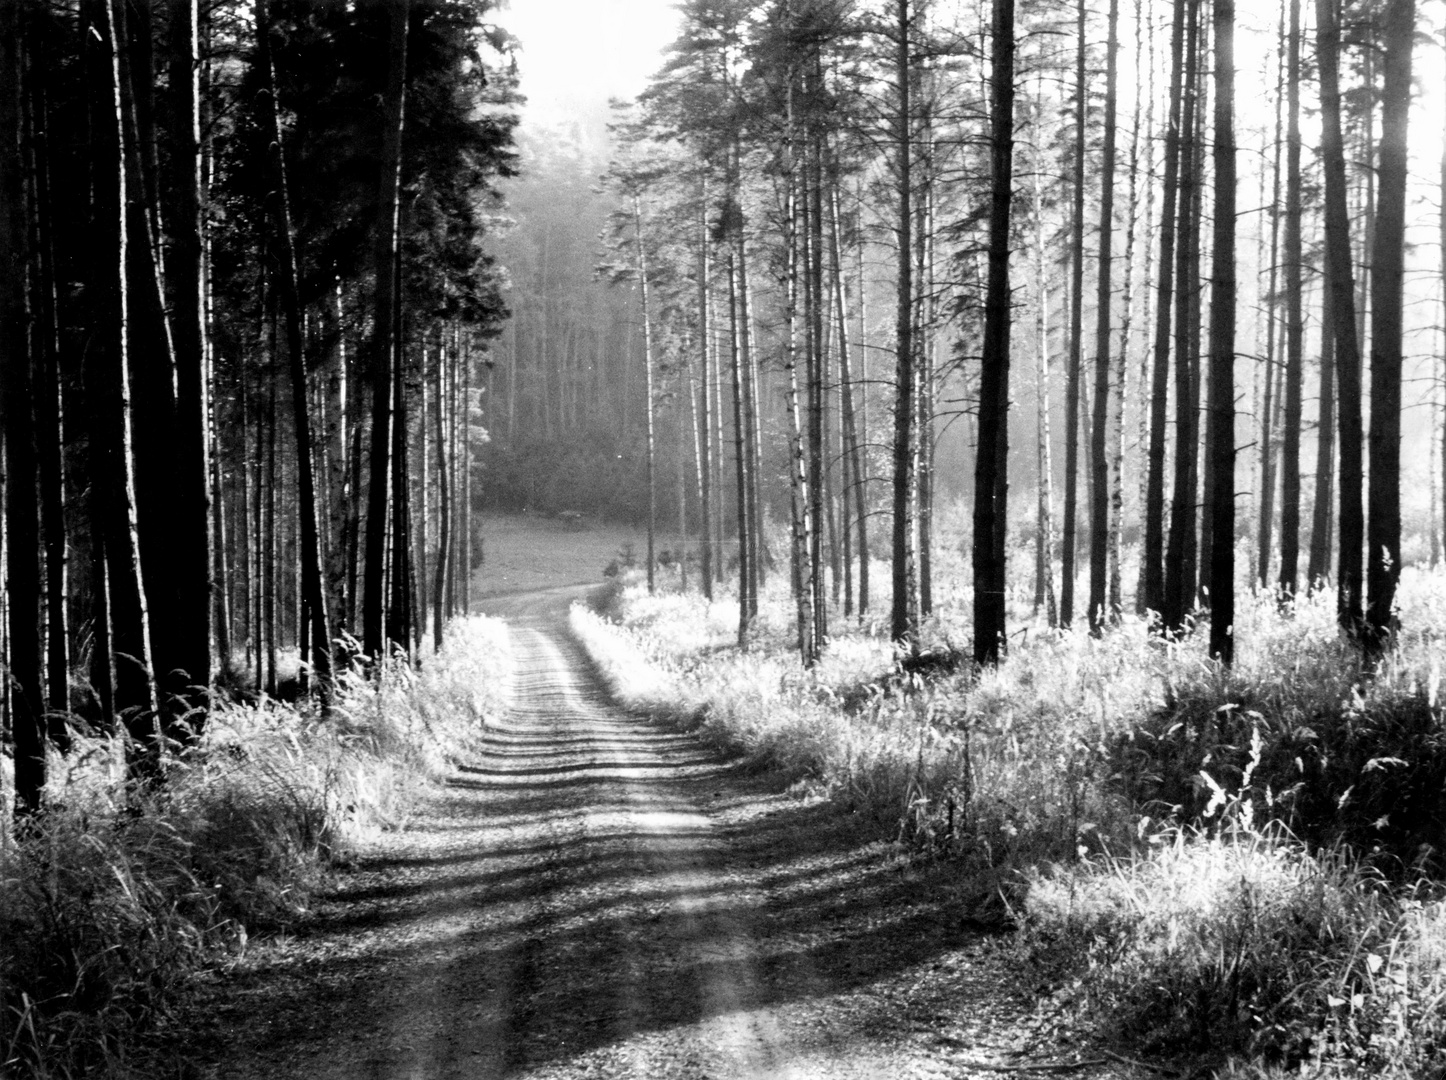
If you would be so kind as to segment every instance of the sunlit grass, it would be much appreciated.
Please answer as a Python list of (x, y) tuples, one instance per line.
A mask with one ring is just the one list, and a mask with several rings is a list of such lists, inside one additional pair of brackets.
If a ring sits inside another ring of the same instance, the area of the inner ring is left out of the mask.
[(352, 674), (342, 677), (335, 713), (327, 719), (272, 700), (216, 706), (198, 746), (171, 761), (163, 789), (144, 794), (124, 784), (124, 746), (118, 738), (83, 737), (65, 759), (52, 754), (43, 816), (18, 837), (9, 813), (13, 799), (8, 758), (0, 784), (5, 816), (0, 822), (0, 1075), (64, 1076), (122, 1074), (129, 1037), (165, 1011), (191, 972), (243, 949), (250, 931), (286, 926), (305, 913), (330, 864), (363, 849), (379, 832), (399, 825), (454, 759), (479, 740), (483, 723), (503, 710), (512, 665), (505, 625), (496, 620), (469, 618), (450, 625), (443, 651), (415, 671), (392, 664), (377, 684)]
[[(1407, 567), (1400, 581), (1398, 646), (1385, 664), (1369, 672), (1337, 627), (1333, 591), (1302, 595), (1284, 610), (1272, 594), (1242, 590), (1236, 599), (1236, 665), (1228, 672), (1208, 660), (1203, 632), (1165, 645), (1132, 615), (1101, 637), (1049, 628), (1033, 616), (1026, 581), (1010, 581), (1011, 635), (1005, 659), (995, 668), (904, 674), (877, 617), (832, 621), (833, 638), (814, 671), (798, 664), (784, 582), (772, 583), (750, 649), (735, 645), (737, 602), (675, 594), (649, 598), (635, 580), (620, 586), (604, 616), (575, 608), (574, 624), (623, 702), (690, 727), (875, 819), (879, 830), (918, 847), (962, 855), (961, 876), (998, 895), (1024, 926), (1023, 940), (1111, 1033), (1158, 1052), (1202, 1054), (1241, 1077), (1284, 1067), (1325, 1075), (1446, 1076), (1446, 911), (1424, 878), (1446, 868), (1446, 755), (1439, 681), (1446, 627), (1446, 574)], [(967, 590), (945, 589), (923, 635), (926, 652), (968, 648)]]

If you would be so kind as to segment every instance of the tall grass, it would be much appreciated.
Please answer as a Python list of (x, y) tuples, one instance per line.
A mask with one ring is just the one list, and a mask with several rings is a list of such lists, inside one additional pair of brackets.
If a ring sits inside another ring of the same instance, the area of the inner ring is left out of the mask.
[(747, 651), (733, 643), (737, 605), (680, 595), (649, 596), (634, 582), (620, 583), (604, 615), (575, 609), (573, 623), (624, 702), (671, 719), (876, 816), (883, 833), (967, 857), (967, 878), (997, 892), (1021, 925), (1025, 951), (1076, 996), (1103, 1028), (1149, 1050), (1239, 1057), (1235, 1075), (1266, 1075), (1274, 1066), (1332, 1075), (1446, 1076), (1446, 908), (1436, 884), (1446, 872), (1446, 752), (1440, 683), (1446, 623), (1446, 575), (1406, 568), (1400, 587), (1401, 636), (1389, 662), (1370, 672), (1336, 628), (1333, 593), (1321, 591), (1282, 609), (1273, 595), (1242, 593), (1237, 600), (1237, 663), (1228, 673), (1208, 660), (1202, 634), (1164, 645), (1132, 618), (1097, 639), (1031, 622), (1019, 582), (1011, 594), (1018, 630), (1002, 663), (986, 671), (951, 663), (951, 643), (967, 641), (968, 619), (952, 593), (926, 629), (926, 649), (939, 663), (902, 663), (872, 625), (843, 623), (816, 669), (805, 673), (792, 655), (787, 595), (766, 596), (761, 631)]
[(905, 672), (893, 647), (866, 626), (842, 625), (815, 670), (803, 671), (791, 649), (787, 603), (776, 582), (764, 605), (761, 631), (747, 651), (734, 645), (736, 605), (723, 600), (710, 606), (696, 595), (650, 595), (635, 581), (623, 581), (610, 599), (607, 617), (575, 607), (572, 624), (623, 703), (699, 730), (712, 741), (829, 794), (878, 821), (880, 829), (910, 840), (968, 851), (990, 869), (1051, 857), (1065, 857), (1081, 843), (1098, 844), (1100, 836), (1128, 832), (1124, 803), (1097, 782), (1107, 740), (1120, 715), (1139, 711), (1163, 697), (1163, 679), (1138, 623), (1100, 640), (1073, 633), (1037, 632), (1022, 636), (1001, 668), (980, 674), (970, 666), (921, 675)]
[[(268, 699), (252, 705), (220, 704), (213, 710), (200, 745), (171, 761), (163, 789), (146, 795), (124, 785), (124, 745), (115, 738), (81, 738), (67, 758), (51, 757), (44, 815), (19, 830), (8, 817), (0, 822), (0, 1075), (46, 1077), (124, 1075), (128, 1046), (170, 1006), (192, 973), (236, 955), (253, 932), (287, 926), (302, 917), (329, 867), (400, 823), (450, 761), (478, 739), (485, 720), (504, 706), (511, 664), (504, 624), (472, 617), (451, 624), (443, 650), (416, 671), (389, 664), (378, 682), (344, 675), (334, 715), (326, 719)], [(9, 759), (0, 777), (5, 813), (12, 804)]]

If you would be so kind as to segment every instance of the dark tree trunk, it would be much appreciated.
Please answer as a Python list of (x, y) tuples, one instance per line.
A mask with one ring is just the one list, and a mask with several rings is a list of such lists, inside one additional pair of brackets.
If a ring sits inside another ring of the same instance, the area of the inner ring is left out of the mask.
[(175, 443), (172, 447), (174, 481), (171, 509), (165, 525), (176, 560), (169, 568), (175, 595), (173, 638), (174, 650), (165, 663), (184, 672), (185, 738), (194, 738), (205, 719), (210, 690), (214, 576), (211, 521), (208, 356), (204, 302), (205, 269), (203, 260), (198, 13), (197, 0), (170, 0), (170, 189), (174, 203), (165, 217), (170, 239), (169, 261), (176, 392)]
[(1172, 304), (1175, 288), (1174, 271), (1178, 185), (1180, 171), (1184, 51), (1186, 11), (1185, 0), (1174, 0), (1171, 39), (1171, 77), (1169, 110), (1164, 148), (1163, 208), (1161, 213), (1158, 297), (1155, 317), (1146, 493), (1144, 513), (1143, 568), (1143, 607), (1159, 615), (1164, 612), (1166, 589), (1164, 566), (1165, 544), (1165, 482), (1168, 415), (1169, 353)]
[(388, 21), (387, 80), (383, 111), (382, 155), (379, 166), (374, 248), (375, 297), (369, 371), (372, 400), (372, 422), (362, 607), (363, 651), (376, 663), (385, 655), (386, 598), (383, 590), (387, 555), (388, 488), (391, 471), (393, 361), (400, 320), (396, 308), (395, 262), (399, 246), (399, 229), (401, 150), (405, 118), (405, 89), (409, 3), (399, 0), (386, 6)]
[(1235, 243), (1236, 211), (1236, 152), (1234, 130), (1234, 0), (1214, 0), (1215, 77), (1214, 140), (1215, 188), (1209, 357), (1209, 407), (1206, 445), (1207, 467), (1214, 476), (1211, 505), (1207, 507), (1212, 538), (1209, 578), (1211, 616), (1210, 655), (1228, 667), (1234, 658), (1234, 505), (1235, 495), (1234, 366), (1236, 291)]
[(258, 60), (263, 80), (268, 142), (271, 147), (270, 167), (273, 257), (277, 268), (280, 298), (284, 312), (296, 450), (302, 608), (308, 618), (311, 674), (324, 710), (330, 707), (332, 693), (331, 629), (324, 589), (312, 447), (310, 411), (308, 407), (306, 367), (303, 339), (301, 304), (298, 287), (298, 262), (294, 241), (288, 181), (285, 165), (270, 41), (271, 28), (266, 0), (256, 0), (255, 8)]
[(1364, 527), (1362, 496), (1362, 457), (1363, 445), (1360, 354), (1355, 315), (1354, 280), (1346, 198), (1345, 166), (1341, 127), (1339, 79), (1340, 37), (1338, 0), (1317, 0), (1317, 46), (1322, 114), (1321, 154), (1325, 183), (1325, 214), (1327, 275), (1336, 359), (1339, 454), (1339, 527), (1338, 618), (1344, 631), (1358, 639), (1363, 631), (1362, 595)]
[(390, 454), (390, 482), (391, 531), (388, 572), (389, 596), (385, 633), (388, 652), (400, 653), (409, 662), (413, 659), (417, 626), (415, 614), (415, 585), (413, 555), (412, 515), (410, 493), (409, 414), (402, 344), (405, 340), (405, 327), (401, 318), (402, 304), (400, 268), (400, 253), (398, 249), (393, 275), (397, 291), (393, 309), (398, 315), (397, 335), (391, 360), (392, 376), (392, 442)]
[(1390, 0), (1383, 17), (1384, 57), (1383, 112), (1379, 150), (1378, 213), (1372, 258), (1372, 300), (1368, 552), (1368, 648), (1377, 656), (1391, 646), (1396, 628), (1395, 595), (1400, 572), (1400, 467), (1404, 249), (1407, 173), (1407, 130), (1411, 92), (1412, 49), (1415, 33), (1415, 0)]
[(1287, 98), (1286, 211), (1284, 235), (1285, 315), (1286, 331), (1283, 438), (1281, 468), (1281, 517), (1279, 591), (1282, 599), (1293, 597), (1297, 590), (1301, 504), (1300, 435), (1302, 424), (1302, 396), (1304, 340), (1301, 161), (1300, 106), (1300, 0), (1290, 0), (1287, 46), (1286, 94)]
[(83, 34), (92, 89), (90, 127), (93, 180), (92, 233), (100, 258), (95, 261), (90, 313), (93, 343), (86, 357), (86, 392), (92, 415), (92, 490), (97, 506), (94, 527), (106, 555), (107, 604), (113, 672), (113, 706), (134, 741), (133, 774), (144, 780), (156, 776), (160, 750), (156, 726), (157, 697), (151, 669), (151, 649), (137, 525), (127, 324), (132, 311), (127, 285), (129, 241), (119, 42), (115, 17), (116, 0), (93, 0), (87, 6), (88, 32)]
[(49, 738), (62, 753), (69, 752), (70, 732), (65, 719), (70, 709), (69, 680), (71, 659), (70, 654), (68, 596), (68, 556), (64, 406), (61, 367), (51, 189), (49, 70), (48, 55), (36, 56), (43, 40), (34, 22), (25, 28), (22, 71), (28, 112), (25, 141), (30, 150), (31, 256), (34, 273), (35, 414), (45, 567), (46, 675)]
[(1079, 0), (1077, 11), (1073, 201), (1071, 252), (1070, 320), (1065, 400), (1065, 463), (1063, 519), (1061, 527), (1061, 557), (1062, 567), (1059, 618), (1061, 627), (1069, 627), (1073, 620), (1076, 570), (1080, 425), (1083, 371), (1082, 340), (1083, 334), (1085, 167), (1087, 96), (1086, 0)]
[(897, 112), (895, 128), (898, 207), (896, 223), (897, 252), (896, 363), (893, 456), (893, 485), (891, 638), (913, 650), (917, 645), (919, 621), (912, 507), (916, 487), (915, 464), (915, 347), (913, 339), (912, 145), (911, 100), (912, 61), (909, 48), (912, 23), (911, 0), (898, 0), (895, 49)]
[(1102, 633), (1109, 615), (1107, 601), (1110, 530), (1110, 482), (1107, 456), (1109, 423), (1111, 354), (1112, 256), (1116, 138), (1118, 0), (1110, 0), (1108, 14), (1106, 84), (1099, 235), (1099, 261), (1097, 283), (1096, 373), (1091, 446), (1092, 504), (1090, 535), (1090, 587), (1088, 617), (1090, 632), (1097, 635)]
[(1320, 386), (1318, 408), (1318, 432), (1316, 456), (1316, 484), (1312, 516), (1312, 528), (1306, 588), (1313, 591), (1327, 580), (1330, 574), (1332, 550), (1332, 512), (1334, 504), (1335, 472), (1335, 426), (1336, 418), (1334, 325), (1331, 313), (1333, 300), (1329, 284), (1322, 290), (1320, 358)]
[(1199, 0), (1187, 0), (1187, 21), (1183, 81), (1179, 207), (1175, 277), (1177, 284), (1175, 310), (1176, 436), (1169, 536), (1165, 557), (1165, 595), (1161, 621), (1166, 634), (1182, 633), (1195, 591), (1194, 554), (1197, 502), (1198, 384), (1192, 362), (1196, 343), (1192, 340), (1195, 272), (1198, 243), (1197, 191), (1199, 182), (1198, 107), (1197, 80), (1199, 67), (1200, 35)]
[(991, 94), (991, 183), (990, 238), (979, 414), (979, 439), (976, 463), (973, 526), (974, 617), (974, 656), (978, 663), (997, 663), (1003, 647), (1006, 627), (1006, 555), (1003, 541), (1007, 507), (1008, 417), (1010, 347), (1009, 253), (1014, 111), (1014, 0), (995, 0), (993, 7)]
[(443, 343), (438, 351), (433, 402), (439, 501), (437, 557), (433, 585), (433, 651), (441, 651), (444, 627), (444, 607), (452, 542), (452, 487), (450, 466), (453, 460), (449, 452), (444, 406), (446, 349)]
[(22, 145), (22, 30), (20, 4), (0, 4), (0, 265), (9, 269), (0, 281), (0, 356), (3, 360), (0, 407), (4, 422), (5, 466), (5, 560), (8, 627), (6, 660), (12, 737), (14, 741), (14, 790), (16, 814), (32, 814), (39, 810), (45, 778), (46, 731), (41, 626), (40, 514), (37, 499), (39, 475), (34, 404), (34, 387), (25, 274), (14, 269), (25, 266), (27, 213)]

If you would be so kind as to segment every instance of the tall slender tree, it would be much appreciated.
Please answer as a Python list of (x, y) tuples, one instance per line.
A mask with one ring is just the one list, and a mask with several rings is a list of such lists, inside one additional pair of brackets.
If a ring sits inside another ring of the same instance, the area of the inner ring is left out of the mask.
[(1340, 33), (1338, 0), (1317, 0), (1317, 51), (1321, 104), (1321, 158), (1325, 184), (1325, 225), (1326, 273), (1336, 377), (1337, 431), (1339, 442), (1339, 567), (1337, 581), (1337, 607), (1339, 623), (1347, 633), (1358, 638), (1363, 629), (1362, 597), (1364, 526), (1362, 495), (1362, 461), (1363, 439), (1360, 354), (1355, 313), (1355, 287), (1346, 196), (1345, 162), (1341, 123), (1341, 97), (1339, 85)]
[(1160, 228), (1158, 295), (1155, 316), (1146, 492), (1144, 514), (1142, 589), (1144, 609), (1162, 614), (1166, 603), (1165, 558), (1165, 481), (1167, 442), (1170, 332), (1174, 283), (1178, 183), (1180, 167), (1183, 100), (1186, 0), (1174, 0), (1170, 50), (1171, 57), (1170, 96), (1164, 147), (1163, 195)]
[(1061, 529), (1062, 568), (1059, 618), (1062, 626), (1069, 627), (1073, 621), (1077, 547), (1079, 445), (1083, 368), (1082, 348), (1084, 277), (1086, 114), (1088, 105), (1086, 29), (1087, 24), (1085, 0), (1078, 0), (1077, 11), (1074, 121), (1073, 204), (1071, 247), (1070, 324), (1065, 396), (1065, 464), (1063, 518)]
[(897, 243), (896, 362), (893, 446), (893, 485), (891, 637), (901, 644), (917, 648), (919, 625), (916, 552), (913, 533), (913, 507), (916, 490), (916, 349), (914, 340), (913, 219), (912, 95), (913, 63), (911, 44), (914, 17), (912, 0), (897, 0), (894, 40), (896, 182), (898, 202), (895, 232)]
[[(7, 673), (14, 745), (16, 811), (28, 815), (39, 809), (45, 778), (45, 691), (40, 633), (41, 613), (40, 513), (36, 497), (39, 478), (35, 417), (33, 368), (24, 273), (8, 272), (0, 283), (0, 395), (0, 413), (4, 420), (5, 476), (5, 561), (8, 627)], [(0, 6), (0, 266), (22, 267), (26, 256), (27, 213), (22, 142), (22, 22), (18, 3)]]
[(1110, 0), (1108, 12), (1104, 138), (1101, 166), (1096, 313), (1095, 378), (1091, 448), (1092, 489), (1091, 494), (1089, 627), (1093, 634), (1102, 633), (1108, 617), (1107, 596), (1110, 532), (1110, 480), (1107, 454), (1111, 396), (1112, 338), (1111, 334), (1114, 213), (1114, 183), (1116, 164), (1117, 63), (1119, 10), (1118, 0)]
[(1403, 351), (1403, 287), (1408, 165), (1407, 132), (1411, 94), (1412, 52), (1415, 35), (1415, 0), (1389, 0), (1383, 18), (1384, 76), (1382, 88), (1383, 113), (1379, 149), (1379, 202), (1372, 257), (1369, 514), (1367, 529), (1368, 563), (1367, 647), (1377, 655), (1392, 644), (1395, 630), (1395, 596), (1401, 561), (1400, 461)]
[(1282, 598), (1294, 597), (1297, 587), (1300, 539), (1301, 493), (1301, 444), (1304, 335), (1302, 218), (1303, 214), (1300, 113), (1301, 43), (1301, 0), (1290, 0), (1286, 44), (1286, 196), (1283, 261), (1286, 339), (1284, 377), (1284, 408), (1281, 468), (1281, 511), (1280, 568), (1277, 583)]
[(331, 626), (324, 589), (306, 367), (302, 306), (298, 284), (298, 261), (293, 230), (290, 194), (278, 112), (271, 40), (272, 28), (267, 0), (256, 0), (254, 7), (259, 65), (264, 83), (264, 105), (271, 151), (271, 193), (273, 255), (284, 318), (295, 438), (302, 603), (309, 630), (311, 678), (325, 708), (329, 708), (332, 695)]
[(1010, 356), (1010, 296), (1009, 271), (1010, 212), (1013, 195), (1014, 86), (1015, 26), (1014, 0), (993, 0), (990, 121), (991, 138), (991, 186), (988, 271), (979, 414), (979, 440), (975, 474), (975, 501), (973, 522), (974, 622), (974, 657), (980, 664), (997, 662), (1004, 644), (1006, 611), (1005, 596), (1009, 378)]
[(1215, 476), (1211, 504), (1207, 508), (1212, 539), (1209, 569), (1211, 623), (1210, 654), (1226, 667), (1234, 660), (1234, 513), (1235, 488), (1234, 371), (1236, 296), (1235, 238), (1236, 220), (1236, 151), (1234, 129), (1234, 0), (1214, 0), (1215, 97), (1214, 102), (1214, 217), (1209, 344), (1209, 397), (1206, 442), (1207, 467)]
[(386, 88), (382, 112), (382, 154), (378, 162), (377, 213), (374, 229), (374, 310), (369, 365), (372, 405), (369, 479), (362, 609), (363, 649), (376, 662), (384, 656), (385, 603), (384, 586), (387, 545), (388, 489), (391, 472), (393, 365), (399, 331), (396, 272), (399, 243), (401, 156), (405, 119), (408, 18), (409, 0), (383, 4), (388, 27)]

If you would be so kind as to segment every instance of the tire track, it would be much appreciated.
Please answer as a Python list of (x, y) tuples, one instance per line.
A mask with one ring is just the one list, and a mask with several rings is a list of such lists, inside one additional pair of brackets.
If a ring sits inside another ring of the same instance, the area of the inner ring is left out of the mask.
[(208, 1076), (240, 1080), (635, 1080), (834, 1080), (985, 1075), (948, 1062), (951, 1055), (998, 1058), (1010, 1045), (1035, 1046), (1017, 983), (959, 924), (957, 892), (946, 883), (915, 880), (835, 808), (790, 797), (684, 735), (625, 713), (609, 704), (567, 622), (568, 606), (585, 591), (569, 589), (495, 599), (492, 611), (509, 619), (516, 658), (513, 707), (423, 813), (338, 888), (304, 940), (274, 946), (221, 1007), (232, 1027)]

